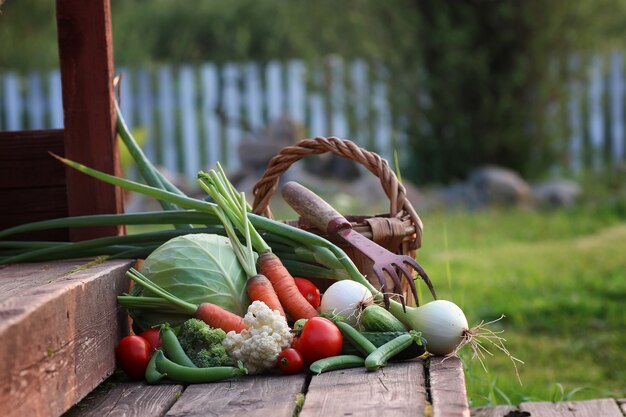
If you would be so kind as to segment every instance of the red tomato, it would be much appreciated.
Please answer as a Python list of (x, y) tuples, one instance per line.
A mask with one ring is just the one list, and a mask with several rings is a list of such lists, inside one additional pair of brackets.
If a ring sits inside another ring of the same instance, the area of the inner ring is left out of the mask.
[(343, 338), (341, 332), (331, 320), (321, 317), (313, 317), (305, 323), (299, 336), (292, 342), (292, 348), (296, 349), (302, 356), (305, 364), (308, 365), (319, 359), (335, 356), (339, 355), (342, 349)]
[(161, 345), (161, 340), (159, 336), (159, 328), (152, 328), (143, 332), (139, 336), (145, 339), (149, 342), (151, 347), (150, 351), (151, 353), (157, 350)]
[(132, 379), (139, 380), (144, 378), (146, 368), (149, 362), (151, 356), (150, 351), (151, 347), (149, 342), (140, 336), (132, 335), (121, 339), (116, 348), (116, 356), (119, 364), (123, 371)]
[(321, 298), (320, 290), (312, 282), (307, 279), (298, 277), (294, 277), (295, 283), (301, 293), (313, 307), (317, 309), (320, 306)]
[(304, 365), (302, 357), (298, 351), (292, 348), (287, 348), (280, 352), (277, 361), (277, 365), (281, 372), (285, 374), (295, 374), (303, 370)]

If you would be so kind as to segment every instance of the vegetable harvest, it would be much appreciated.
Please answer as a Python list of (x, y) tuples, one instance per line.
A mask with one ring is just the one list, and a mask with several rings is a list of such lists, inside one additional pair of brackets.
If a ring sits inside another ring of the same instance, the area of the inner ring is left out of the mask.
[[(414, 345), (410, 358), (427, 350), (431, 355), (452, 355), (469, 342), (477, 353), (475, 337), (483, 337), (508, 354), (500, 337), (479, 327), (470, 330), (463, 311), (450, 301), (435, 300), (418, 307), (410, 307), (389, 298), (365, 278), (344, 251), (324, 238), (301, 229), (251, 213), (243, 194), (236, 191), (218, 164), (217, 169), (198, 173), (198, 182), (215, 203), (186, 196), (167, 181), (136, 146), (118, 111), (118, 129), (138, 164), (146, 184), (109, 175), (61, 157), (54, 156), (68, 166), (103, 181), (159, 200), (166, 211), (116, 215), (96, 215), (37, 222), (0, 231), (0, 238), (23, 232), (59, 227), (144, 224), (171, 225), (171, 230), (105, 238), (73, 243), (1, 241), (0, 248), (7, 248), (6, 254), (0, 254), (0, 264), (99, 255), (115, 258), (146, 258), (140, 270), (130, 269), (126, 275), (136, 283), (130, 293), (118, 297), (118, 303), (128, 309), (136, 332), (151, 336), (152, 344), (145, 339), (122, 339), (117, 349), (119, 362), (132, 378), (144, 377), (150, 384), (166, 378), (185, 383), (208, 382), (264, 372), (279, 368), (285, 373), (297, 372), (305, 366), (314, 373), (360, 366), (373, 372)], [(336, 280), (322, 296), (311, 282), (300, 277)], [(306, 320), (300, 329), (292, 331), (289, 325), (300, 318)], [(346, 343), (353, 347), (353, 353), (341, 354)], [(155, 339), (154, 326), (160, 326), (160, 337)], [(321, 313), (330, 314), (333, 320), (318, 315), (318, 305)], [(379, 344), (368, 339), (372, 331)]]

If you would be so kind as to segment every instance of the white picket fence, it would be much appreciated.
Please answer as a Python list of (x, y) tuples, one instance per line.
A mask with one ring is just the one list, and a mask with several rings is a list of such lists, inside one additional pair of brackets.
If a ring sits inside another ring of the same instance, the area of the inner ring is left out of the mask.
[[(398, 128), (392, 113), (385, 81), (378, 68), (362, 60), (346, 61), (339, 58), (327, 60), (324, 67), (307, 65), (304, 61), (273, 62), (263, 65), (255, 63), (232, 63), (219, 66), (212, 64), (131, 68), (118, 68), (123, 77), (120, 99), (124, 118), (137, 135), (145, 138), (144, 149), (150, 158), (170, 171), (193, 177), (198, 170), (213, 166), (218, 160), (232, 170), (239, 169), (237, 149), (242, 140), (262, 130), (267, 124), (285, 114), (304, 125), (306, 136), (336, 136), (350, 139), (390, 160), (395, 149), (401, 158), (407, 156), (404, 133)], [(606, 162), (602, 155), (610, 153), (610, 162), (618, 164), (626, 160), (624, 97), (626, 83), (622, 55), (614, 53), (608, 57), (596, 57), (586, 69), (588, 76), (583, 82), (572, 82), (567, 108), (571, 137), (567, 138), (569, 154), (565, 169), (580, 170), (588, 159), (595, 168)], [(0, 130), (58, 128), (63, 126), (61, 87), (58, 70), (47, 73), (18, 74), (14, 72), (0, 73)], [(573, 68), (580, 64), (573, 60)]]

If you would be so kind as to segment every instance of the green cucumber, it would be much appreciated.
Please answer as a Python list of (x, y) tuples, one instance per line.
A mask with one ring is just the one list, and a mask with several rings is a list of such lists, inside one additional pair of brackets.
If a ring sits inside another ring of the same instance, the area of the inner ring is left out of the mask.
[[(394, 339), (409, 332), (403, 331), (401, 332), (361, 332), (361, 334), (371, 342), (377, 348)], [(425, 349), (424, 342), (421, 346), (414, 342), (413, 344), (392, 358), (392, 360), (403, 360), (412, 359), (420, 356), (425, 353)], [(344, 355), (363, 355), (348, 342), (344, 341), (341, 354)]]
[(364, 331), (375, 332), (406, 332), (407, 330), (404, 324), (383, 307), (376, 305), (371, 305), (363, 309), (360, 318), (360, 323), (364, 330)]

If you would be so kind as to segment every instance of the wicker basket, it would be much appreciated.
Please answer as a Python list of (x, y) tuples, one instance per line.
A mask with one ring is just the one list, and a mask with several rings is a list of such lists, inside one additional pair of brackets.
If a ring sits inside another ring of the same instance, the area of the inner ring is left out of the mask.
[[(406, 197), (405, 189), (389, 166), (387, 161), (376, 154), (359, 147), (353, 142), (332, 137), (317, 137), (313, 139), (304, 139), (292, 146), (285, 147), (269, 161), (267, 169), (253, 188), (254, 199), (253, 208), (254, 212), (271, 218), (272, 214), (269, 207), (269, 202), (278, 185), (280, 177), (291, 165), (306, 156), (321, 154), (328, 152), (361, 164), (380, 179), (381, 185), (390, 202), (390, 212), (383, 215), (343, 215), (349, 220), (356, 231), (394, 253), (415, 256), (416, 250), (421, 247), (423, 225), (418, 215)], [(377, 279), (371, 272), (372, 262), (359, 252), (352, 249), (349, 245), (330, 239), (344, 250), (359, 269), (375, 286), (380, 287)], [(288, 223), (328, 238), (326, 232), (315, 229), (300, 219)], [(413, 300), (405, 280), (403, 280), (403, 292), (407, 301)], [(388, 288), (393, 288), (392, 282), (388, 278)]]

